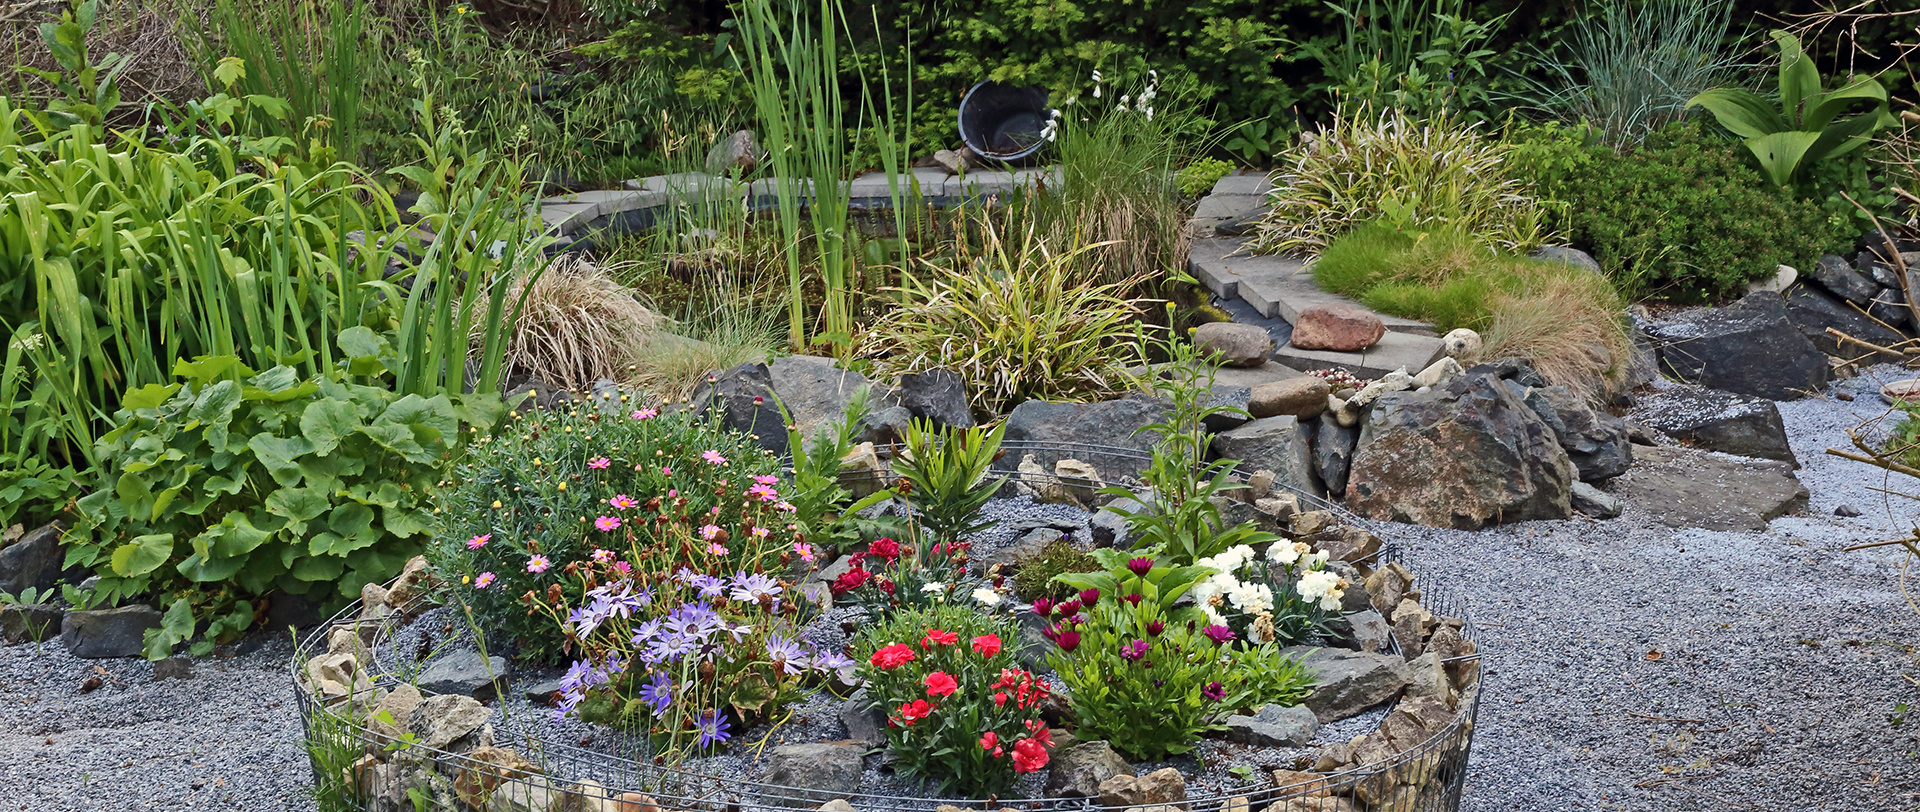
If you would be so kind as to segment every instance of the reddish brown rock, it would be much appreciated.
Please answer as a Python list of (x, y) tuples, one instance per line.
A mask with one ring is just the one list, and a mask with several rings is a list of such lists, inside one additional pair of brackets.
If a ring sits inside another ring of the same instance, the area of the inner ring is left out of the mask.
[(1350, 305), (1333, 304), (1312, 306), (1299, 311), (1290, 343), (1299, 349), (1353, 352), (1365, 349), (1378, 342), (1385, 334), (1385, 326), (1379, 317), (1365, 309)]

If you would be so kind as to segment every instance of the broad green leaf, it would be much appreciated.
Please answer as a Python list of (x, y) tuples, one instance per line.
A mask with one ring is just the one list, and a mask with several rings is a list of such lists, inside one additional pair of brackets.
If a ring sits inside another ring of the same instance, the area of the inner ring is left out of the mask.
[(188, 413), (187, 418), (205, 423), (224, 423), (229, 420), (234, 410), (241, 401), (240, 385), (230, 380), (222, 380), (201, 388), (197, 396), (193, 407)]
[(360, 426), (358, 412), (351, 403), (329, 399), (319, 399), (310, 403), (303, 412), (300, 421), (301, 432), (317, 454), (323, 456), (330, 454), (339, 444), (341, 439), (357, 431)]
[(340, 332), (337, 342), (340, 348), (350, 359), (377, 359), (391, 352), (391, 346), (385, 338), (366, 326), (356, 326)]
[(184, 378), (194, 382), (211, 382), (222, 378), (230, 373), (243, 377), (251, 377), (254, 373), (251, 369), (242, 364), (238, 358), (231, 356), (200, 356), (190, 362), (184, 359), (176, 361), (173, 372), (174, 377)]
[(246, 382), (248, 386), (259, 390), (265, 394), (273, 394), (283, 392), (298, 386), (301, 382), (297, 371), (288, 366), (278, 366), (249, 378)]
[(218, 530), (218, 537), (212, 549), (214, 555), (232, 558), (244, 562), (244, 557), (272, 537), (279, 524), (277, 518), (272, 528), (257, 527), (250, 516), (239, 511), (233, 511), (226, 516)]
[(388, 534), (401, 539), (430, 532), (435, 527), (431, 513), (424, 510), (411, 510), (394, 507), (389, 507), (382, 510), (383, 524)]
[(308, 550), (309, 554), (315, 556), (342, 556), (355, 549), (355, 540), (347, 538), (329, 531), (325, 531), (314, 534), (310, 539)]
[(312, 451), (312, 445), (303, 437), (277, 437), (265, 431), (250, 438), (248, 446), (277, 482), (283, 486), (298, 485), (301, 473), (296, 460)]
[(124, 577), (135, 577), (148, 574), (166, 562), (173, 552), (175, 538), (169, 534), (150, 534), (137, 537), (115, 549), (110, 560), (113, 572)]
[(1728, 88), (1717, 88), (1697, 94), (1687, 102), (1687, 109), (1697, 106), (1706, 108), (1724, 128), (1743, 138), (1755, 138), (1792, 128), (1774, 106), (1755, 94), (1743, 90)]
[(328, 516), (328, 526), (333, 532), (353, 539), (348, 549), (354, 549), (378, 541), (378, 532), (372, 529), (372, 524), (375, 517), (371, 507), (355, 502), (349, 502), (335, 507)]
[(303, 522), (317, 518), (329, 509), (330, 503), (326, 492), (314, 487), (283, 487), (268, 495), (264, 503), (269, 513), (296, 521)]
[(1778, 83), (1781, 100), (1781, 108), (1788, 120), (1794, 122), (1804, 129), (1818, 129), (1804, 124), (1802, 102), (1818, 95), (1821, 88), (1821, 80), (1818, 70), (1804, 52), (1797, 37), (1784, 31), (1776, 30), (1769, 34), (1779, 44), (1781, 51)]
[(161, 385), (157, 384), (149, 384), (124, 393), (121, 408), (128, 410), (136, 410), (146, 408), (156, 408), (166, 402), (181, 388), (180, 384)]
[(238, 81), (246, 77), (246, 69), (244, 60), (234, 56), (226, 56), (219, 60), (214, 70), (214, 76), (221, 85), (229, 87)]
[(1746, 144), (1760, 162), (1762, 170), (1774, 184), (1781, 186), (1788, 185), (1807, 150), (1820, 138), (1817, 133), (1788, 130), (1746, 140)]
[(330, 581), (340, 577), (347, 562), (344, 558), (331, 555), (303, 557), (293, 565), (291, 572), (293, 576), (303, 581), (317, 582)]

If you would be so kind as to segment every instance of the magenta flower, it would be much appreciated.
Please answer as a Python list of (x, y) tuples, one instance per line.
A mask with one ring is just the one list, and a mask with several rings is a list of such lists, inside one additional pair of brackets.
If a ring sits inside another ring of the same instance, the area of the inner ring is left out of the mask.
[(604, 532), (613, 530), (621, 526), (621, 520), (617, 517), (603, 515), (595, 519), (595, 527), (599, 530)]
[(474, 581), (474, 586), (479, 589), (484, 589), (491, 585), (495, 579), (495, 573), (488, 571), (480, 574)]
[(1127, 567), (1133, 574), (1139, 577), (1145, 577), (1150, 571), (1154, 562), (1152, 558), (1144, 557), (1136, 557), (1128, 561)]
[(803, 542), (796, 542), (793, 546), (794, 553), (804, 562), (810, 563), (814, 562), (815, 558), (814, 549), (811, 544)]
[(714, 465), (723, 465), (727, 463), (727, 459), (715, 450), (707, 450), (701, 453), (702, 460)]
[(612, 568), (623, 575), (630, 575), (632, 572), (632, 567), (630, 563), (626, 561), (615, 561)]
[(1150, 644), (1144, 639), (1137, 639), (1122, 646), (1120, 650), (1121, 657), (1129, 661), (1136, 661), (1145, 656)]
[(1218, 645), (1222, 645), (1234, 639), (1235, 635), (1228, 626), (1218, 625), (1210, 625), (1204, 628), (1203, 633), (1210, 639)]
[(551, 566), (551, 562), (545, 556), (539, 555), (533, 555), (530, 559), (526, 567), (526, 571), (533, 573), (543, 573)]
[(609, 499), (608, 504), (613, 508), (619, 510), (630, 509), (636, 507), (639, 503), (633, 498), (625, 494), (619, 494)]
[(1208, 699), (1214, 701), (1222, 701), (1225, 697), (1224, 684), (1218, 681), (1213, 681), (1203, 688), (1202, 695)]
[(491, 540), (491, 534), (485, 534), (477, 535), (468, 540), (466, 545), (469, 550), (476, 550), (486, 545)]
[(669, 476), (672, 474), (672, 468), (669, 466), (663, 466), (661, 469), (662, 475)]
[(642, 420), (654, 418), (658, 415), (657, 410), (650, 408), (633, 411), (630, 415), (633, 420)]
[(608, 468), (611, 462), (609, 458), (605, 457), (600, 457), (588, 462), (588, 467), (592, 469), (599, 470)]
[(775, 475), (755, 475), (753, 478), (757, 484), (772, 487), (778, 483), (778, 477)]
[(725, 556), (729, 552), (728, 548), (716, 542), (709, 545), (708, 551), (711, 555), (718, 556)]
[(763, 502), (773, 502), (778, 500), (778, 493), (772, 488), (763, 484), (757, 484), (748, 489), (748, 495), (757, 498)]

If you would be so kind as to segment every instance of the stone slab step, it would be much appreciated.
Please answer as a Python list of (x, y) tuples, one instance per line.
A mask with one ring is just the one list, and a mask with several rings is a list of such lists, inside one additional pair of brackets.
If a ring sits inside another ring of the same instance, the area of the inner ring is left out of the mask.
[(1441, 357), (1445, 346), (1440, 339), (1429, 335), (1396, 332), (1389, 330), (1376, 345), (1359, 352), (1344, 352), (1305, 350), (1288, 345), (1277, 348), (1272, 361), (1302, 372), (1318, 369), (1344, 368), (1364, 377), (1376, 378), (1403, 367), (1410, 373), (1417, 373)]
[[(1313, 280), (1306, 263), (1298, 257), (1241, 253), (1246, 241), (1238, 238), (1207, 238), (1194, 240), (1190, 260), (1190, 272), (1214, 294), (1226, 299), (1238, 298), (1244, 300), (1262, 316), (1294, 322), (1300, 310), (1319, 304), (1341, 304), (1360, 307), (1356, 301), (1321, 289)], [(1377, 314), (1389, 332), (1435, 335), (1434, 326), (1417, 320)]]

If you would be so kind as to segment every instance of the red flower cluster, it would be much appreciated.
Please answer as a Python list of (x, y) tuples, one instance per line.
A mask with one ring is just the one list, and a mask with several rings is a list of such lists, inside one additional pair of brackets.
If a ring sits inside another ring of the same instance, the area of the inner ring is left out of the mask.
[(998, 636), (993, 634), (988, 634), (972, 638), (971, 643), (973, 650), (985, 657), (991, 658), (1002, 651), (1002, 643)]
[(1043, 722), (1029, 719), (1025, 724), (1030, 737), (1016, 741), (1013, 751), (1013, 765), (1016, 773), (1028, 773), (1035, 772), (1045, 767), (1049, 761), (1048, 749), (1052, 744), (1049, 730)]
[(1035, 678), (1031, 673), (1024, 670), (1003, 669), (999, 679), (987, 689), (994, 692), (994, 700), (997, 706), (1004, 706), (1011, 697), (1018, 708), (1024, 709), (1032, 707), (1050, 696), (1050, 687), (1047, 682)]
[(890, 723), (896, 723), (905, 726), (910, 726), (920, 720), (930, 716), (934, 707), (927, 700), (916, 700), (911, 702), (904, 703), (899, 707), (897, 719), (889, 719)]
[(874, 652), (869, 661), (873, 666), (882, 670), (890, 670), (915, 659), (915, 654), (911, 647), (904, 644), (895, 643), (884, 647)]
[(936, 671), (923, 679), (929, 697), (944, 697), (952, 695), (958, 688), (957, 682), (948, 673)]
[(937, 645), (943, 646), (954, 645), (958, 642), (958, 634), (938, 629), (930, 629), (923, 638), (921, 642), (921, 647), (926, 650), (930, 650)]

